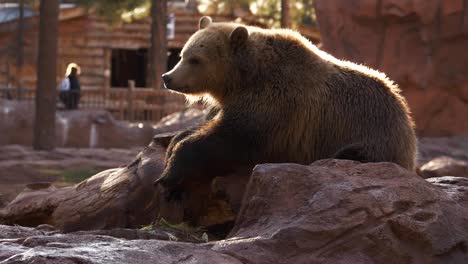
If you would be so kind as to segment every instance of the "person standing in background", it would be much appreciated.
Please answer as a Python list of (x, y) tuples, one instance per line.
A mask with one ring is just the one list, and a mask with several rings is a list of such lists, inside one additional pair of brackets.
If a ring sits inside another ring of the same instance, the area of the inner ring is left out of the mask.
[(59, 88), (60, 94), (59, 92), (59, 97), (65, 106), (65, 108), (70, 110), (73, 109), (77, 109), (79, 104), (80, 98), (80, 83), (78, 77), (80, 73), (80, 67), (75, 63), (70, 63), (67, 68), (66, 74), (66, 78), (60, 83)]

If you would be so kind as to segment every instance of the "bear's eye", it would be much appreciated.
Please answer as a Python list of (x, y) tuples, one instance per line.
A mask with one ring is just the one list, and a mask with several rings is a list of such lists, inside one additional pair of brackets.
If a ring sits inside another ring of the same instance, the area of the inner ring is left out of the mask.
[(200, 63), (200, 60), (197, 58), (191, 58), (188, 60), (189, 64), (196, 65)]

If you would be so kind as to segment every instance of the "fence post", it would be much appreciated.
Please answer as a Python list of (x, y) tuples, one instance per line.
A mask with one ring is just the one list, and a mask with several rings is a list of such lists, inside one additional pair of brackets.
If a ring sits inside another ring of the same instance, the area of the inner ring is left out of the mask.
[(103, 72), (104, 78), (104, 99), (106, 103), (108, 101), (110, 97), (111, 75), (111, 50), (110, 48), (106, 48), (105, 50), (104, 48), (104, 74)]
[(135, 88), (135, 81), (133, 80), (128, 80), (128, 91), (127, 95), (128, 117), (130, 122), (132, 122), (134, 118), (134, 113), (133, 96)]

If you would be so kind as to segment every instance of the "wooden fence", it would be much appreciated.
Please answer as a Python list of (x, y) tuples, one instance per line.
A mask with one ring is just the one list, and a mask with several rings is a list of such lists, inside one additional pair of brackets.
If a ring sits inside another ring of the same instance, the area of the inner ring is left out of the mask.
[[(147, 88), (136, 88), (131, 80), (128, 87), (120, 87), (112, 88), (107, 91), (103, 90), (81, 90), (81, 97), (79, 105), (79, 109), (97, 109), (106, 110), (112, 113), (116, 119), (138, 122), (158, 122), (162, 117), (175, 112), (185, 110), (185, 98), (181, 95), (164, 90), (158, 90)], [(20, 96), (17, 89), (7, 88), (0, 88), (0, 98), (14, 100), (18, 100)], [(35, 89), (24, 89), (21, 96), (21, 100), (34, 103), (35, 93)], [(57, 94), (57, 109), (64, 109), (64, 105), (60, 101)]]

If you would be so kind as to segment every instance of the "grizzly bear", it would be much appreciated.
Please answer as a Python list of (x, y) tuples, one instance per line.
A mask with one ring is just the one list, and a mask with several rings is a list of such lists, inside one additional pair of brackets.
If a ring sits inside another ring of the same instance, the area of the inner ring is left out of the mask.
[(384, 74), (360, 65), (337, 59), (322, 51), (298, 33), (287, 29), (264, 29), (233, 23), (213, 23), (209, 17), (202, 17), (199, 23), (199, 29), (186, 43), (181, 53), (181, 60), (173, 69), (162, 76), (166, 88), (186, 95), (202, 97), (216, 109), (205, 123), (182, 132), (173, 138), (168, 148), (165, 168), (160, 178), (154, 182), (170, 188), (180, 186), (188, 178), (204, 181), (233, 172), (241, 168), (250, 168), (260, 163), (292, 163), (309, 164), (316, 160), (328, 158), (349, 159), (364, 162), (393, 162), (409, 170), (415, 170), (416, 141), (413, 122), (405, 99), (399, 93), (399, 89)]

